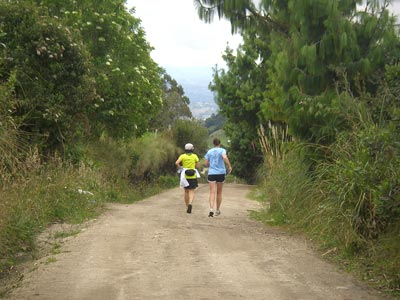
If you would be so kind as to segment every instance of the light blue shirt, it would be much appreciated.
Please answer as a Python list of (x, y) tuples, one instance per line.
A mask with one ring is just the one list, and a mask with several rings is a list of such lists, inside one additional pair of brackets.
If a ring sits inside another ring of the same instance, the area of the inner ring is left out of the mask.
[(226, 156), (226, 151), (224, 148), (216, 147), (211, 149), (206, 153), (205, 158), (205, 159), (209, 161), (209, 167), (208, 174), (211, 175), (215, 175), (226, 174), (225, 162), (224, 161), (222, 156), (225, 154)]

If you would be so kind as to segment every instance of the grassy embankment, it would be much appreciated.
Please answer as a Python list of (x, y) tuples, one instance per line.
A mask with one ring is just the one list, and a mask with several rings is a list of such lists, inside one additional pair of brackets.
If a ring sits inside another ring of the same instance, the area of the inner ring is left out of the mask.
[[(0, 282), (15, 277), (18, 264), (23, 261), (29, 260), (38, 256), (36, 236), (51, 224), (58, 223), (78, 224), (91, 219), (102, 213), (106, 202), (131, 203), (155, 194), (164, 189), (177, 186), (176, 176), (166, 175), (169, 164), (174, 171), (174, 162), (178, 150), (167, 138), (147, 136), (141, 139), (123, 143), (118, 143), (110, 140), (75, 147), (72, 155), (75, 159), (79, 158), (80, 162), (69, 163), (55, 156), (45, 161), (41, 160), (37, 154), (30, 154), (29, 159), (18, 165), (14, 164), (16, 175), (11, 179), (4, 176), (0, 190)], [(56, 232), (57, 237), (64, 237), (78, 232)], [(0, 296), (8, 291), (5, 285), (0, 291)], [(56, 243), (54, 247), (60, 247)]]
[(396, 297), (400, 297), (400, 220), (399, 216), (400, 202), (400, 162), (397, 142), (393, 137), (393, 131), (372, 126), (340, 135), (336, 143), (328, 148), (322, 149), (324, 153), (329, 153), (330, 159), (317, 163), (309, 161), (305, 156), (310, 152), (307, 145), (294, 147), (286, 154), (285, 159), (276, 161), (272, 168), (269, 166), (262, 169), (269, 169), (255, 197), (264, 203), (265, 210), (252, 213), (255, 218), (269, 224), (282, 226), (286, 229), (305, 233), (320, 249), (322, 256), (336, 262), (346, 270), (353, 273), (376, 288)]

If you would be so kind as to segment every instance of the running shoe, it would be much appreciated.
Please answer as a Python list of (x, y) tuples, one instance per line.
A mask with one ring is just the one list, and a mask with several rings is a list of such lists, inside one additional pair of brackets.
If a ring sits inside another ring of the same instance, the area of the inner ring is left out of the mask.
[(189, 215), (192, 211), (192, 204), (189, 204), (187, 208), (187, 213), (189, 213)]
[(221, 214), (220, 210), (216, 210), (215, 215), (215, 216), (219, 216)]
[(213, 217), (214, 216), (214, 212), (212, 211), (210, 211), (208, 217)]

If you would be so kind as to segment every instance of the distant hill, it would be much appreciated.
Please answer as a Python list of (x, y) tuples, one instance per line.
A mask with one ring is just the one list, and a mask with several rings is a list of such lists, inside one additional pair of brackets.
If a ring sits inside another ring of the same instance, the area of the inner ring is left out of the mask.
[(212, 81), (212, 75), (213, 73), (212, 68), (206, 67), (168, 67), (166, 69), (167, 73), (173, 77), (183, 88), (186, 96), (190, 99), (190, 108), (194, 117), (204, 120), (218, 111), (218, 107), (214, 100), (214, 95), (208, 88), (209, 83)]

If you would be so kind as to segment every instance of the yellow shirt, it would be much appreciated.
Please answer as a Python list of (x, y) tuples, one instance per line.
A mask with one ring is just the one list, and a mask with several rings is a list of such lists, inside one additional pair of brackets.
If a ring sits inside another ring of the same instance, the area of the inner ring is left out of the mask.
[[(181, 155), (180, 154), (179, 158), (182, 162), (182, 167), (186, 169), (195, 169), (196, 163), (199, 162), (199, 159), (197, 155), (193, 153), (185, 153)], [(184, 176), (188, 179), (193, 179), (197, 178), (196, 174), (192, 176), (188, 176), (186, 175)]]

